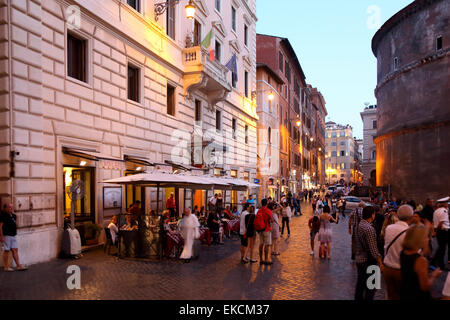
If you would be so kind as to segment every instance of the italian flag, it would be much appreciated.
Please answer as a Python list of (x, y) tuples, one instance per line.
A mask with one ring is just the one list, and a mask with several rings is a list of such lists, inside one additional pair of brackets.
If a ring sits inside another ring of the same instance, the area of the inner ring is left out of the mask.
[(213, 41), (212, 42), (213, 36), (213, 29), (210, 30), (210, 31), (203, 40), (201, 44), (201, 46), (208, 50), (209, 50), (209, 52), (210, 60), (213, 61), (215, 60), (215, 51), (212, 45)]

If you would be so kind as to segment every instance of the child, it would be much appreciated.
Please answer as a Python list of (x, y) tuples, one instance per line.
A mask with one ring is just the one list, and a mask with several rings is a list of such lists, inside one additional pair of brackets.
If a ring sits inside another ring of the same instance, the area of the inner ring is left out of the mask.
[(320, 221), (318, 216), (314, 216), (309, 220), (308, 225), (310, 229), (311, 250), (312, 250), (310, 254), (313, 255), (314, 255), (314, 244), (315, 238), (320, 229)]

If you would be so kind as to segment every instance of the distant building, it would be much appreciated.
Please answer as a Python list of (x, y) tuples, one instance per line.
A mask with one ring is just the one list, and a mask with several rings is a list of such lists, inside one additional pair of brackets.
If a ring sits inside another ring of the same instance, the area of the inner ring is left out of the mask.
[(376, 186), (376, 146), (374, 140), (377, 134), (377, 105), (372, 105), (366, 107), (362, 113), (361, 111), (361, 116), (363, 123), (363, 141), (364, 145), (363, 150), (362, 164), (363, 180), (363, 184), (366, 186)]
[(326, 172), (329, 183), (351, 183), (355, 182), (355, 177), (354, 173), (355, 165), (355, 142), (353, 136), (353, 128), (349, 125), (340, 125), (333, 122), (326, 122)]

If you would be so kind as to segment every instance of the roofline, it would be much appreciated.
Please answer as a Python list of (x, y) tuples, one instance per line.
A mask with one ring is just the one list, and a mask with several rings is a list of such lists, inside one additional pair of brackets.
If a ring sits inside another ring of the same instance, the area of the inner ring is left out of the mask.
[(275, 38), (280, 39), (286, 46), (294, 61), (299, 72), (301, 76), (301, 80), (305, 88), (307, 86), (306, 81), (305, 82), (306, 77), (299, 61), (294, 49), (293, 48), (288, 38), (264, 34), (257, 33), (257, 36), (263, 36)]
[(443, 0), (416, 0), (398, 12), (383, 24), (379, 30), (377, 31), (372, 40), (372, 51), (375, 57), (377, 57), (377, 49), (380, 42), (388, 32), (404, 20), (418, 11), (434, 3), (438, 2)]

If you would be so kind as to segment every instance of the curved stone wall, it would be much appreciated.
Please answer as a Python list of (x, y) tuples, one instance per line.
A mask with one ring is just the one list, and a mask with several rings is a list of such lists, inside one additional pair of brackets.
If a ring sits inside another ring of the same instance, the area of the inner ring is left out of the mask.
[[(392, 194), (400, 199), (422, 201), (429, 197), (435, 199), (450, 193), (449, 183), (450, 179), (450, 52), (449, 46), (450, 34), (449, 22), (450, 1), (442, 0), (419, 0), (399, 12), (380, 29), (373, 39), (373, 50), (378, 60), (378, 85), (376, 91), (378, 110), (378, 137), (375, 141), (377, 145), (377, 182), (379, 186), (391, 185)], [(440, 36), (443, 40), (443, 48), (437, 51), (436, 40)], [(399, 64), (394, 68), (394, 58)]]

